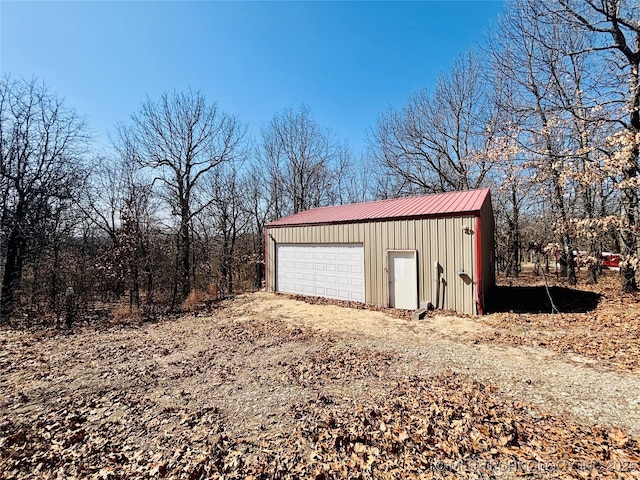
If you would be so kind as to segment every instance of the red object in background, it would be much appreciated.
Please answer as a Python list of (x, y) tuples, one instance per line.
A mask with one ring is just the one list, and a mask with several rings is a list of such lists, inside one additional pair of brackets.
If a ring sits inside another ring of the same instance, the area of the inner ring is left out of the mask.
[(619, 254), (615, 254), (603, 252), (601, 261), (603, 266), (609, 268), (619, 268), (620, 257)]

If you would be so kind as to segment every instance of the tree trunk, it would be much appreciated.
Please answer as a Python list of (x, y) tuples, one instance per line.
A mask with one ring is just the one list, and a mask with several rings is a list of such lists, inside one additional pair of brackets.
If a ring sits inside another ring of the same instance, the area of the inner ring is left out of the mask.
[(597, 284), (598, 280), (599, 270), (597, 263), (589, 266), (588, 271), (588, 275), (587, 282), (585, 283), (592, 285)]
[(14, 310), (16, 293), (19, 289), (21, 281), (24, 259), (24, 253), (25, 241), (17, 226), (12, 229), (7, 242), (7, 254), (0, 296), (0, 325), (5, 324), (8, 322)]
[(518, 277), (519, 275), (520, 258), (519, 257), (519, 235), (516, 229), (512, 229), (508, 237), (508, 242), (507, 259), (505, 271), (505, 275), (508, 277)]
[(56, 238), (53, 243), (53, 250), (52, 254), (53, 258), (50, 282), (51, 280), (50, 289), (50, 306), (51, 310), (55, 313), (57, 319), (59, 319), (62, 312), (58, 302), (58, 286), (58, 272), (60, 267), (59, 263), (60, 251), (60, 247)]
[[(621, 278), (621, 287), (623, 292), (634, 292), (638, 290), (636, 279), (636, 269), (629, 260), (638, 255), (638, 243), (635, 231), (639, 223), (638, 200), (638, 192), (633, 186), (621, 189), (622, 210), (621, 215), (627, 227), (620, 232), (621, 252), (624, 261), (620, 268)], [(632, 147), (629, 152), (629, 157), (623, 172), (623, 179), (633, 184), (638, 174), (638, 159), (640, 152), (640, 146), (638, 142), (638, 134), (640, 130), (640, 96), (639, 65), (636, 61), (632, 66), (630, 85), (630, 91), (632, 95), (630, 109), (630, 119), (628, 128), (632, 143)]]
[(512, 191), (512, 196), (513, 214), (512, 219), (508, 219), (509, 228), (507, 253), (508, 257), (507, 261), (506, 274), (507, 277), (518, 277), (519, 275), (521, 265), (520, 250), (519, 214), (516, 195), (516, 191)]
[(555, 167), (552, 167), (552, 178), (554, 186), (556, 209), (559, 214), (563, 232), (561, 237), (562, 243), (562, 249), (566, 259), (566, 269), (562, 271), (565, 274), (569, 284), (572, 285), (577, 285), (577, 278), (575, 268), (575, 263), (573, 253), (573, 244), (571, 236), (569, 232), (569, 224), (568, 215), (564, 199), (564, 191), (559, 174)]
[(140, 292), (138, 260), (137, 251), (133, 251), (133, 257), (131, 267), (131, 276), (130, 301), (130, 311), (134, 308), (139, 308), (140, 304)]
[(571, 239), (569, 234), (565, 233), (563, 236), (563, 249), (566, 255), (566, 277), (570, 285), (577, 285), (577, 277), (576, 272), (575, 261), (573, 253), (573, 247), (571, 243)]
[(188, 212), (183, 211), (180, 231), (181, 241), (181, 277), (182, 289), (181, 294), (182, 296), (181, 301), (185, 300), (189, 295), (191, 291), (191, 274), (190, 270), (191, 262), (191, 241), (188, 217), (189, 218)]
[(148, 239), (144, 239), (141, 243), (141, 256), (143, 260), (143, 273), (146, 278), (145, 285), (146, 292), (145, 293), (145, 302), (150, 305), (153, 301), (153, 272), (151, 259), (150, 257), (151, 253), (151, 249), (148, 243)]
[[(601, 250), (595, 241), (591, 241), (589, 247), (588, 254), (590, 258), (588, 270), (587, 284), (597, 284), (601, 273), (601, 266), (600, 262), (601, 254)], [(595, 261), (592, 259), (596, 259)]]
[(233, 293), (234, 288), (233, 283), (233, 269), (231, 264), (231, 260), (230, 256), (228, 260), (227, 273), (227, 291), (229, 295), (232, 295)]
[(232, 294), (233, 285), (231, 268), (230, 263), (230, 244), (228, 236), (228, 232), (225, 227), (223, 230), (223, 240), (221, 256), (220, 281), (224, 296)]
[[(638, 288), (635, 276), (636, 270), (630, 259), (637, 255), (637, 241), (634, 233), (628, 228), (620, 231), (620, 238), (621, 254), (623, 261), (620, 266), (621, 284), (622, 291), (628, 293), (637, 291)], [(622, 194), (622, 217), (629, 227), (637, 225), (637, 215), (638, 201), (635, 189), (623, 189)], [(631, 178), (630, 173), (625, 172), (625, 178)]]

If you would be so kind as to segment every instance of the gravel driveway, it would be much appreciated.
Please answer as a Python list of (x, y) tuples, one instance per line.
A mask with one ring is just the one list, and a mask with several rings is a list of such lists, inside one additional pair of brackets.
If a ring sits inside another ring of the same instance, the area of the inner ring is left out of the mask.
[(331, 305), (314, 305), (273, 294), (261, 293), (247, 296), (241, 304), (249, 313), (284, 319), (296, 324), (303, 324), (345, 339), (350, 345), (394, 352), (405, 360), (397, 367), (400, 374), (430, 374), (448, 370), (462, 373), (481, 382), (495, 385), (505, 394), (515, 401), (532, 404), (542, 412), (567, 415), (581, 423), (623, 427), (635, 435), (640, 435), (640, 377), (634, 373), (618, 371), (600, 366), (596, 361), (575, 355), (565, 355), (542, 348), (518, 346), (512, 347), (483, 342), (477, 339), (490, 328), (479, 319), (439, 317), (413, 322), (390, 317), (380, 312), (352, 309)]

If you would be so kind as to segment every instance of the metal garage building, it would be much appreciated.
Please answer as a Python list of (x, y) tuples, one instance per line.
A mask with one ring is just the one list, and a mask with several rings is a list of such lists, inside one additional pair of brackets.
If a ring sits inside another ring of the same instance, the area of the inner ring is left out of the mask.
[(436, 308), (450, 309), (469, 314), (483, 314), (487, 291), (495, 284), (494, 253), (494, 222), (489, 189), (481, 189), (312, 209), (271, 222), (266, 228), (266, 277), (268, 290), (282, 292), (325, 297), (404, 309), (425, 308), (429, 303)]

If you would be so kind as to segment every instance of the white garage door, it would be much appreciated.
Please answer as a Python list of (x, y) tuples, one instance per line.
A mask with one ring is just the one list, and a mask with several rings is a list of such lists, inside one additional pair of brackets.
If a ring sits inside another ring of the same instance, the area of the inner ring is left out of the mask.
[(277, 246), (276, 285), (276, 291), (362, 302), (365, 302), (364, 287), (364, 250), (362, 244), (344, 245), (299, 245), (284, 244)]

